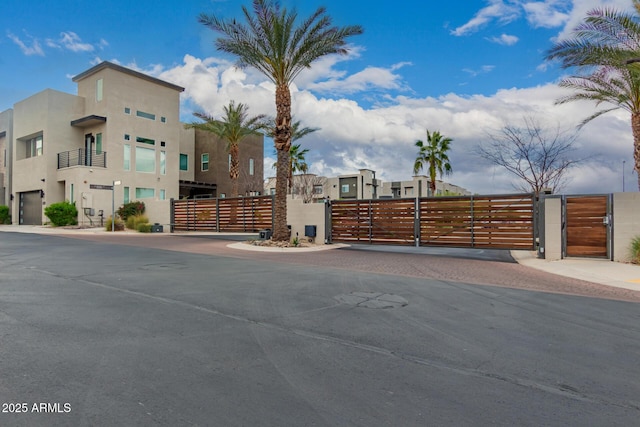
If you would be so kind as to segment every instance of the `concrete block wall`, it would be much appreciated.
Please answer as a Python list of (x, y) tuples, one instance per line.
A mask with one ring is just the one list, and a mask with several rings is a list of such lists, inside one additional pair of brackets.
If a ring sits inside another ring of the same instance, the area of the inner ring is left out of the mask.
[(298, 236), (302, 241), (305, 237), (305, 225), (316, 225), (316, 234), (315, 243), (320, 244), (324, 244), (325, 228), (325, 203), (303, 203), (301, 199), (289, 199), (287, 202), (287, 222), (291, 227), (291, 235), (293, 239), (298, 232)]
[(562, 200), (559, 198), (546, 198), (544, 202), (545, 209), (544, 214), (545, 223), (544, 226), (544, 258), (549, 261), (560, 260), (562, 257), (562, 217), (561, 213), (562, 205)]
[(614, 261), (627, 262), (630, 260), (630, 243), (633, 238), (640, 235), (640, 193), (615, 193), (613, 196), (613, 253)]

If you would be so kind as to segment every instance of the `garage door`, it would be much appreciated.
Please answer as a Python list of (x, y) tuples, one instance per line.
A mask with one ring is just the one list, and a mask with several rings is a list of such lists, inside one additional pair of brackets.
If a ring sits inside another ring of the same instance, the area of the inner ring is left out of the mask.
[(20, 193), (20, 211), (19, 213), (21, 225), (42, 225), (42, 200), (40, 191), (24, 192)]

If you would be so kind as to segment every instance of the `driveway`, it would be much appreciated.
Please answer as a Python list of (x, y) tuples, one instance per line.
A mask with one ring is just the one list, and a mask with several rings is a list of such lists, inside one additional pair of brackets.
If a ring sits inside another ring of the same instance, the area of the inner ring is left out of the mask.
[[(223, 243), (197, 239), (151, 236), (136, 240), (114, 236), (82, 239), (0, 232), (0, 401), (3, 405), (0, 425), (36, 426), (67, 425), (373, 426), (478, 425), (634, 425), (640, 416), (640, 369), (636, 360), (640, 350), (639, 305), (633, 302), (512, 288), (494, 277), (501, 267), (512, 276), (505, 280), (554, 289), (554, 279), (567, 291), (587, 283), (529, 270), (514, 263), (412, 254), (375, 254), (350, 249), (291, 255), (229, 251)], [(28, 413), (10, 413), (24, 402)]]

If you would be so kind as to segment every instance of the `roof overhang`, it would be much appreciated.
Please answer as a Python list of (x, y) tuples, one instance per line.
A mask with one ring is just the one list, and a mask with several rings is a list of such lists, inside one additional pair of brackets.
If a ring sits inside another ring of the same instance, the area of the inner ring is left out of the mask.
[(0, 138), (5, 137), (6, 135), (6, 131), (0, 131)]
[(210, 183), (200, 182), (194, 181), (180, 180), (179, 185), (183, 187), (194, 188), (216, 189), (217, 185), (214, 183)]
[(106, 122), (107, 118), (102, 116), (94, 115), (90, 115), (72, 121), (70, 122), (71, 126), (84, 128), (93, 126), (101, 124)]

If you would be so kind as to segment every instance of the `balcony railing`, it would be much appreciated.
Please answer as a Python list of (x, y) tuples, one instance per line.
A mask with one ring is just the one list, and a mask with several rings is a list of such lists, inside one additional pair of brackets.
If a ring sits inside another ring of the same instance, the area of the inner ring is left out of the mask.
[(107, 153), (104, 151), (99, 152), (93, 151), (88, 151), (84, 149), (77, 149), (72, 151), (62, 152), (57, 154), (58, 165), (58, 169), (67, 168), (73, 166), (80, 166), (99, 167), (106, 168), (107, 164)]

